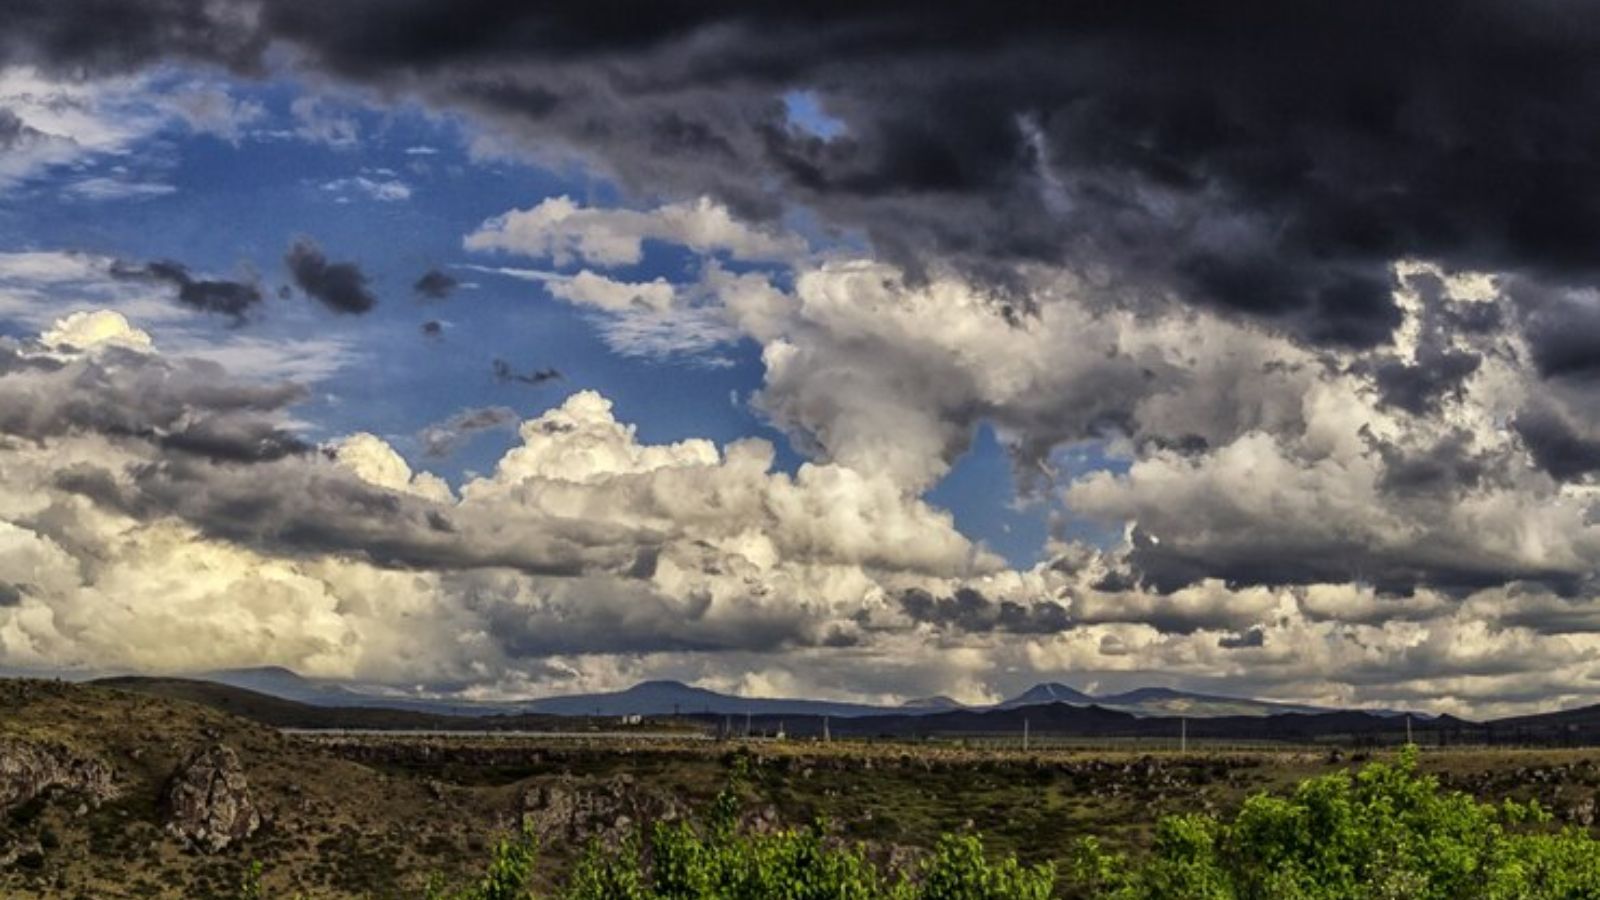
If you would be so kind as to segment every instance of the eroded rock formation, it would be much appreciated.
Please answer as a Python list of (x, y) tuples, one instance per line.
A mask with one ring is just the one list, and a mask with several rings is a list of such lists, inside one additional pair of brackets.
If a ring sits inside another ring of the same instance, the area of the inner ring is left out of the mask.
[(167, 829), (196, 849), (206, 852), (217, 852), (252, 835), (261, 825), (261, 815), (251, 798), (246, 777), (236, 753), (226, 745), (214, 744), (195, 751), (180, 764), (168, 784), (166, 791), (168, 818)]

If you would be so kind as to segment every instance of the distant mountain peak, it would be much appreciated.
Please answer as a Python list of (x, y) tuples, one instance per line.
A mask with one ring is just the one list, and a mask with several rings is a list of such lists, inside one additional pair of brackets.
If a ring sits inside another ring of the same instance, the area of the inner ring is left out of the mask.
[(929, 697), (910, 699), (901, 704), (901, 708), (919, 710), (951, 710), (966, 709), (966, 705), (945, 695), (936, 695)]
[(1077, 705), (1087, 705), (1095, 703), (1095, 698), (1066, 684), (1055, 682), (1046, 682), (1034, 685), (1022, 693), (1000, 704), (1002, 708), (1009, 707), (1055, 703), (1065, 703)]
[(272, 678), (283, 681), (302, 682), (309, 681), (305, 677), (286, 667), (274, 665), (230, 668), (203, 673), (201, 677), (209, 680), (221, 676), (250, 677)]
[(1211, 695), (1203, 695), (1190, 693), (1167, 687), (1153, 686), (1147, 686), (1134, 689), (1105, 698), (1125, 702), (1134, 702), (1165, 699), (1175, 699), (1197, 697), (1205, 697), (1209, 699)]
[(664, 690), (687, 691), (700, 691), (705, 690), (693, 686), (681, 681), (669, 679), (656, 679), (652, 680), (641, 681), (626, 689), (627, 692)]

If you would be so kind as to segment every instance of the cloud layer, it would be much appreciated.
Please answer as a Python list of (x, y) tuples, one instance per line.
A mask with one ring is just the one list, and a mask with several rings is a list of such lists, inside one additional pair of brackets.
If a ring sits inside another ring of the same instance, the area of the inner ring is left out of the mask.
[[(0, 304), (36, 325), (40, 338), (0, 344), (0, 662), (174, 668), (273, 661), (323, 674), (512, 690), (673, 674), (742, 690), (983, 699), (1038, 675), (1107, 682), (1160, 676), (1325, 703), (1417, 704), (1480, 713), (1593, 699), (1600, 690), (1595, 474), (1600, 471), (1600, 300), (1591, 245), (1599, 228), (1600, 13), (1565, 3), (1238, 4), (1223, 18), (1176, 5), (1058, 4), (995, 13), (991, 5), (830, 5), (823, 14), (774, 3), (656, 5), (620, 19), (602, 5), (91, 1), (23, 3), (10, 13), (1, 59), (0, 100), (0, 188), (91, 149), (114, 153), (149, 121), (63, 114), (113, 103), (154, 66), (199, 60), (250, 78), (282, 68), (316, 87), (366, 91), (374, 104), (416, 102), (466, 121), (478, 157), (577, 165), (620, 189), (615, 202), (520, 198), (458, 237), (471, 270), (521, 279), (591, 315), (610, 349), (627, 356), (722, 366), (735, 345), (759, 352), (762, 384), (747, 402), (807, 459), (789, 475), (766, 442), (643, 444), (602, 395), (582, 390), (525, 422), (505, 407), (468, 407), (421, 432), (428, 454), (443, 457), (480, 430), (518, 429), (492, 473), (446, 484), (370, 433), (311, 443), (292, 420), (307, 385), (263, 383), (191, 346), (172, 352), (156, 323), (78, 309), (58, 324), (29, 304), (35, 284), (69, 285), (126, 313), (172, 316), (171, 304), (245, 320), (261, 299), (254, 284), (192, 274), (182, 264), (30, 252), (0, 258)], [(987, 425), (1010, 454), (1021, 497), (1055, 511), (1054, 534), (1039, 566), (1012, 569), (926, 500)], [(364, 314), (378, 302), (363, 271), (301, 238), (284, 259), (298, 288), (334, 313)], [(199, 93), (162, 114), (233, 140), (256, 112)], [(310, 93), (290, 105), (301, 136), (352, 151), (361, 131)], [(410, 187), (361, 175), (326, 187), (398, 203)], [(497, 378), (561, 389), (556, 372), (485, 360)], [(23, 89), (67, 72), (87, 78), (52, 105)], [(435, 268), (413, 284), (421, 299), (443, 300), (458, 282)], [(638, 268), (662, 247), (688, 261), (664, 276)], [(209, 573), (174, 588), (173, 571)], [(149, 640), (158, 627), (194, 640)]]

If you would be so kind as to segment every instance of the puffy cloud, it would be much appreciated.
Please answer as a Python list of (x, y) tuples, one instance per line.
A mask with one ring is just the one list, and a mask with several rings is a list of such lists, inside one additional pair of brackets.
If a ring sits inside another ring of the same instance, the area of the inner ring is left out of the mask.
[[(703, 304), (767, 348), (769, 378), (759, 401), (817, 451), (793, 476), (775, 471), (765, 442), (643, 444), (600, 395), (582, 391), (518, 428), (518, 441), (493, 470), (452, 490), (367, 434), (312, 452), (275, 450), (272, 419), (293, 395), (244, 401), (185, 392), (184, 365), (144, 351), (16, 350), (17, 376), (46, 381), (62, 365), (61, 385), (114, 398), (102, 408), (78, 395), (69, 415), (40, 414), (6, 430), (49, 443), (112, 441), (138, 461), (67, 455), (41, 468), (27, 514), (0, 513), (7, 522), (50, 521), (49, 537), (74, 554), (104, 537), (58, 510), (68, 505), (117, 522), (121, 535), (174, 526), (190, 540), (319, 577), (341, 614), (316, 641), (235, 645), (230, 660), (282, 662), (381, 680), (409, 668), (437, 684), (474, 684), (477, 691), (615, 686), (633, 676), (692, 677), (709, 684), (865, 698), (946, 693), (983, 700), (1065, 670), (1108, 687), (1160, 677), (1190, 686), (1324, 703), (1415, 704), (1463, 713), (1582, 701), (1600, 649), (1587, 582), (1598, 550), (1583, 491), (1548, 478), (1510, 425), (1540, 382), (1519, 360), (1518, 334), (1446, 324), (1430, 339), (1426, 322), (1470, 318), (1464, 303), (1498, 305), (1499, 291), (1419, 267), (1445, 287), (1396, 297), (1407, 314), (1395, 349), (1332, 356), (1220, 318), (1106, 311), (1062, 279), (1039, 272), (1033, 310), (1008, 316), (981, 287), (953, 276), (917, 284), (878, 263), (831, 261), (804, 266), (787, 290), (763, 274), (703, 273)], [(989, 421), (1042, 480), (1061, 479), (1070, 511), (1128, 525), (1126, 542), (1108, 548), (1056, 545), (1047, 563), (1019, 572), (972, 544), (918, 495), (956, 459), (979, 421)], [(1386, 398), (1374, 359), (1413, 364), (1429, 344), (1479, 354), (1481, 366), (1419, 412)], [(31, 580), (10, 577), (19, 600), (3, 608), (13, 659), (89, 658), (80, 646), (41, 625), (45, 605), (68, 603)], [(1054, 446), (1099, 440), (1129, 459), (1124, 472), (1051, 474)], [(176, 417), (125, 418), (164, 389), (137, 389), (142, 366), (160, 366)], [(448, 647), (420, 647), (415, 628), (462, 635)], [(60, 332), (119, 335), (130, 327), (108, 320), (100, 330), (65, 324)], [(154, 651), (94, 651), (149, 667)], [(221, 392), (228, 379), (199, 369), (191, 381)], [(814, 362), (786, 370), (782, 353)]]
[(411, 494), (428, 499), (447, 502), (454, 498), (448, 485), (436, 476), (425, 472), (413, 473), (403, 457), (379, 437), (366, 433), (359, 433), (340, 440), (332, 449), (333, 459), (353, 472), (365, 482), (402, 494)]
[(224, 86), (213, 84), (193, 84), (177, 90), (170, 98), (170, 108), (196, 133), (207, 134), (237, 146), (245, 135), (245, 128), (265, 117), (266, 111), (258, 102), (240, 100), (232, 96)]
[[(414, 471), (385, 441), (360, 433), (314, 451), (272, 423), (301, 396), (299, 388), (235, 382), (216, 366), (119, 346), (135, 331), (112, 313), (61, 323), (53, 349), (25, 344), (10, 348), (0, 375), (8, 480), (0, 504), (8, 538), (29, 561), (5, 567), (17, 599), (0, 608), (0, 655), (7, 663), (182, 668), (273, 660), (319, 672), (368, 677), (501, 679), (569, 654), (747, 652), (838, 644), (863, 606), (885, 603), (882, 581), (921, 581), (993, 570), (999, 563), (958, 535), (950, 519), (886, 482), (832, 465), (806, 465), (794, 477), (772, 471), (772, 448), (762, 442), (642, 444), (599, 394), (581, 392), (520, 428), (520, 441), (490, 474), (467, 481), (458, 494), (429, 473)], [(424, 630), (462, 635), (459, 644), (432, 648)], [(192, 566), (212, 573), (174, 588), (171, 579)], [(155, 631), (196, 637), (193, 641), (152, 640)]]
[(351, 116), (333, 109), (328, 101), (316, 96), (300, 96), (291, 102), (291, 113), (296, 122), (294, 134), (303, 140), (327, 145), (336, 149), (350, 149), (358, 144), (360, 137), (359, 126)]
[(576, 304), (586, 305), (613, 312), (622, 312), (639, 310), (659, 312), (672, 308), (675, 298), (675, 288), (664, 279), (659, 277), (649, 282), (641, 283), (620, 282), (584, 269), (573, 276), (552, 278), (546, 285), (552, 295)]
[(85, 350), (105, 345), (119, 346), (136, 350), (148, 350), (153, 343), (147, 333), (135, 327), (120, 313), (110, 310), (98, 310), (91, 312), (76, 312), (62, 319), (40, 336), (40, 342), (47, 347), (59, 350)]
[(402, 202), (410, 199), (412, 195), (412, 187), (401, 180), (391, 177), (372, 178), (364, 175), (334, 179), (321, 184), (321, 189), (337, 196), (339, 202), (348, 202), (353, 195), (379, 202)]
[(644, 241), (653, 240), (679, 245), (704, 253), (720, 252), (739, 260), (766, 260), (790, 258), (805, 253), (806, 244), (795, 237), (753, 227), (735, 219), (726, 208), (705, 197), (692, 202), (670, 204), (648, 211), (586, 208), (564, 196), (557, 196), (526, 210), (514, 210), (490, 219), (464, 239), (465, 249), (481, 251), (495, 250), (537, 258), (548, 258), (560, 266), (576, 261), (608, 267), (636, 264), (642, 259)]

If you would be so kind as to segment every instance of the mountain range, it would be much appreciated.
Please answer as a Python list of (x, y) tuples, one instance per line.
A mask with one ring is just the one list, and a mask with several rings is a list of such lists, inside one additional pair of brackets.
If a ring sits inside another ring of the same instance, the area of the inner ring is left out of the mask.
[[(651, 716), (639, 725), (650, 733), (685, 731), (708, 735), (788, 736), (794, 738), (845, 737), (876, 738), (1015, 739), (1026, 733), (1043, 738), (1192, 740), (1389, 745), (1411, 740), (1430, 745), (1483, 744), (1567, 746), (1600, 744), (1600, 706), (1475, 723), (1446, 715), (1407, 719), (1360, 710), (1205, 716), (1137, 715), (1095, 704), (1077, 705), (1059, 701), (983, 708), (885, 708), (875, 713), (842, 716), (816, 711), (849, 704), (813, 706), (799, 714), (775, 701), (759, 713), (753, 705), (742, 713), (680, 710), (678, 716)], [(102, 686), (199, 703), (278, 728), (427, 731), (592, 732), (597, 728), (619, 728), (609, 713), (596, 720), (592, 709), (584, 715), (529, 711), (524, 708), (484, 705), (472, 714), (428, 712), (414, 708), (314, 705), (212, 681), (134, 676), (100, 679)], [(678, 684), (655, 682), (624, 692), (643, 709), (664, 696), (685, 696)], [(728, 700), (727, 696), (708, 691), (698, 695), (709, 705)], [(281, 673), (265, 679), (253, 674), (235, 680), (283, 681)], [(562, 703), (586, 703), (593, 698), (567, 698)], [(301, 691), (317, 691), (315, 684), (298, 686)]]
[[(1148, 687), (1104, 695), (1091, 694), (1058, 682), (1040, 683), (995, 705), (968, 706), (943, 695), (918, 699), (899, 705), (879, 705), (799, 698), (752, 698), (718, 692), (670, 680), (646, 681), (616, 692), (564, 695), (505, 702), (460, 701), (364, 691), (339, 682), (307, 678), (280, 666), (212, 671), (191, 677), (317, 706), (384, 708), (436, 714), (478, 716), (528, 714), (576, 716), (678, 715), (753, 716), (820, 716), (851, 718), (890, 715), (925, 715), (962, 711), (1006, 710), (1055, 703), (1081, 707), (1093, 706), (1134, 716), (1239, 717), (1326, 713), (1334, 710), (1307, 705), (1190, 692), (1163, 687)], [(1401, 714), (1390, 710), (1367, 710), (1377, 716)]]

